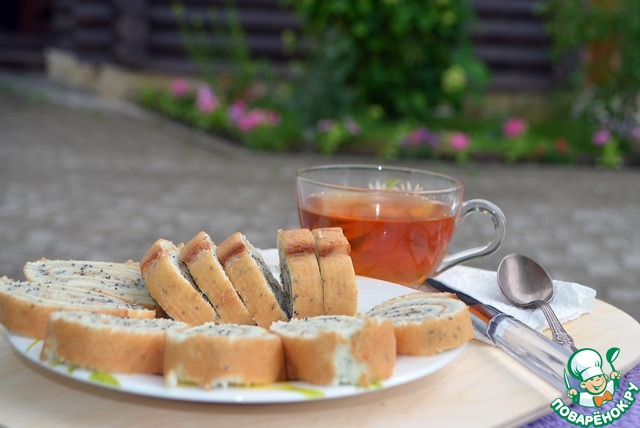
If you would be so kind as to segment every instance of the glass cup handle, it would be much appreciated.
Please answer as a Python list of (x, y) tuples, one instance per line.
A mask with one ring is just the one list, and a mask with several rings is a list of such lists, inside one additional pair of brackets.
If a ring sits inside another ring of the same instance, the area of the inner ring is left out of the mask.
[(456, 223), (457, 224), (461, 223), (467, 216), (473, 213), (482, 213), (490, 216), (494, 225), (494, 232), (491, 240), (483, 246), (461, 251), (445, 257), (438, 268), (432, 276), (436, 276), (456, 265), (474, 258), (493, 254), (499, 247), (505, 235), (506, 227), (506, 219), (502, 211), (494, 204), (488, 201), (479, 199), (464, 201), (461, 208), (460, 215)]

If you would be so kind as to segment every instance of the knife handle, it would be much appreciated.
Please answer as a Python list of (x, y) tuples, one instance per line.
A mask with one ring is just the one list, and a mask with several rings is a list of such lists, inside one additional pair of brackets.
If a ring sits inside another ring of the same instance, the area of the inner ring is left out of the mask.
[(509, 315), (502, 313), (492, 318), (488, 326), (488, 335), (493, 342), (512, 357), (561, 391), (566, 392), (566, 388), (563, 374), (569, 358), (573, 352), (553, 342), (549, 338)]

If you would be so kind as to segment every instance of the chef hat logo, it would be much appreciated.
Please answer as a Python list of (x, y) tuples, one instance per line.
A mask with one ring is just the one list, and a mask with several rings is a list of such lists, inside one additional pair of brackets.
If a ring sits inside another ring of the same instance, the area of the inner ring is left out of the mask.
[(600, 376), (604, 375), (602, 368), (602, 358), (598, 352), (592, 349), (581, 349), (573, 354), (567, 364), (570, 371), (573, 377), (585, 381), (595, 376)]

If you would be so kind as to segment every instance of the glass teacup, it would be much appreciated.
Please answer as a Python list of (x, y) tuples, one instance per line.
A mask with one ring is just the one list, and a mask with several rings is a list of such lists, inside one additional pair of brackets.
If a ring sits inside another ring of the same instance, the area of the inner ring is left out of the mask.
[[(505, 235), (506, 220), (501, 210), (490, 202), (479, 199), (463, 201), (463, 184), (459, 179), (436, 173), (417, 169), (372, 165), (326, 165), (301, 169), (296, 174), (297, 207), (301, 226), (310, 229), (322, 227), (341, 227), (351, 246), (351, 255), (357, 275), (381, 279), (412, 287), (419, 287), (426, 278), (435, 276), (456, 265), (474, 258), (492, 254), (498, 249)], [(491, 240), (483, 246), (448, 255), (447, 250), (456, 228), (470, 213), (480, 213), (490, 216), (493, 221), (494, 231)]]

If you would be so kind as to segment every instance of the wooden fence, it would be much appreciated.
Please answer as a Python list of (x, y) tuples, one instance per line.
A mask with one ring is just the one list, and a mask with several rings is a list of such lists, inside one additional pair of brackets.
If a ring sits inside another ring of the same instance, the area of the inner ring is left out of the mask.
[[(196, 69), (184, 50), (172, 0), (56, 0), (53, 18), (54, 34), (53, 46), (72, 52), (81, 60), (93, 62), (112, 62), (135, 68), (175, 73), (192, 73)], [(492, 75), (491, 89), (505, 91), (538, 91), (550, 89), (554, 83), (551, 63), (547, 52), (549, 43), (541, 21), (535, 12), (536, 0), (472, 0), (477, 19), (471, 34), (476, 53), (490, 68)], [(274, 66), (285, 66), (288, 59), (283, 53), (281, 34), (284, 29), (297, 30), (300, 22), (276, 0), (234, 0), (246, 37), (247, 44), (253, 56), (267, 58)], [(207, 16), (211, 10), (223, 10), (226, 0), (183, 0), (185, 15), (189, 20)]]

